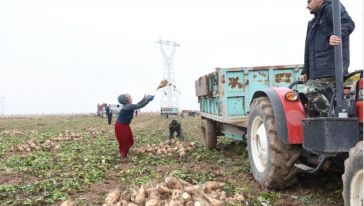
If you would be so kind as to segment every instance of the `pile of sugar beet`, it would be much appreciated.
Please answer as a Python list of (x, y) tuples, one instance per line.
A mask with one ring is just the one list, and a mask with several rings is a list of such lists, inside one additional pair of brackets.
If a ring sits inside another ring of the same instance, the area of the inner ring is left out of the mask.
[[(130, 188), (125, 191), (121, 191), (118, 187), (107, 193), (104, 201), (103, 206), (220, 206), (237, 203), (244, 203), (244, 197), (242, 194), (238, 194), (228, 197), (226, 193), (223, 189), (225, 184), (221, 182), (211, 181), (206, 182), (200, 185), (194, 185), (173, 176), (165, 178), (165, 181), (153, 186), (142, 186), (138, 188)], [(60, 205), (63, 206), (72, 206), (76, 204), (71, 200), (67, 200)]]
[[(122, 192), (119, 187), (114, 189), (106, 194), (103, 206), (218, 206), (229, 205), (244, 204), (245, 200), (243, 195), (238, 193), (228, 196), (224, 189), (225, 183), (214, 181), (209, 181), (202, 184), (195, 185), (174, 176), (170, 176), (165, 178), (163, 182), (155, 183), (152, 185), (143, 185), (139, 187), (131, 187)], [(194, 142), (187, 143), (176, 140), (172, 140), (157, 144), (153, 144), (137, 148), (133, 151), (136, 155), (148, 153), (155, 155), (176, 156), (180, 158), (185, 158), (187, 154), (196, 147)], [(61, 204), (61, 206), (75, 206), (76, 204), (73, 200), (69, 199)]]

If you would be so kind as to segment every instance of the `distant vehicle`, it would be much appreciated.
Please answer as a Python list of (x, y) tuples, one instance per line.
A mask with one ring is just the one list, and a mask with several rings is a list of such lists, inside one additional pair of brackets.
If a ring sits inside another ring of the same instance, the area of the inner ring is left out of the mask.
[(100, 103), (102, 104), (98, 104), (97, 107), (97, 111), (96, 115), (102, 117), (103, 115), (104, 112), (105, 114), (105, 109), (107, 104), (105, 103)]
[(178, 108), (162, 107), (160, 111), (160, 113), (161, 117), (168, 118), (170, 116), (176, 116), (180, 113), (178, 113)]
[[(97, 116), (99, 116), (103, 118), (106, 117), (106, 107), (108, 104), (106, 103), (102, 103), (97, 105)], [(110, 104), (110, 109), (114, 117), (116, 117), (120, 112), (121, 108), (120, 104)]]
[(199, 111), (191, 110), (182, 110), (181, 112), (181, 116), (184, 117), (194, 117), (199, 115)]

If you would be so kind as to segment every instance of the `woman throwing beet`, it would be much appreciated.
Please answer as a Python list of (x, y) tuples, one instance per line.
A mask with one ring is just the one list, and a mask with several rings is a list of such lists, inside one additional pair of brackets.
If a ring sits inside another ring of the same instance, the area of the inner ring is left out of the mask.
[(134, 110), (142, 108), (148, 104), (148, 103), (154, 99), (154, 95), (144, 96), (144, 97), (140, 102), (136, 104), (132, 104), (132, 99), (130, 95), (128, 94), (121, 94), (118, 98), (118, 102), (123, 105), (122, 109), (121, 109), (116, 122), (115, 125), (115, 135), (117, 140), (119, 144), (119, 150), (121, 158), (121, 161), (124, 162), (128, 161), (127, 156), (129, 150), (134, 143), (134, 140), (133, 135), (131, 129), (129, 125), (131, 122), (133, 118)]

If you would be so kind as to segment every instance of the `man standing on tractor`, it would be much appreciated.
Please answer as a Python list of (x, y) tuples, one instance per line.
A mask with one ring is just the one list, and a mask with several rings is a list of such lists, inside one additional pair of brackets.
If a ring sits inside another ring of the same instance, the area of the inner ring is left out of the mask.
[(349, 35), (353, 32), (355, 25), (353, 21), (346, 11), (345, 7), (341, 4), (341, 38), (333, 34), (332, 0), (307, 0), (307, 8), (314, 17), (308, 24), (306, 38), (305, 46), (304, 65), (302, 73), (305, 84), (304, 92), (308, 100), (309, 107), (314, 109), (307, 112), (311, 116), (328, 116), (331, 100), (334, 94), (332, 88), (335, 84), (335, 67), (334, 46), (342, 44), (342, 48), (344, 76), (348, 76), (348, 68), (350, 63), (349, 44)]

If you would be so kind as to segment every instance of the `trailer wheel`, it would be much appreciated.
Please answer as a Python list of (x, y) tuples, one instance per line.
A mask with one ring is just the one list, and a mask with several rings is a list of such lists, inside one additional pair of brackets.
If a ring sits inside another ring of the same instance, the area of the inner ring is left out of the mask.
[(202, 119), (201, 124), (202, 140), (205, 147), (210, 150), (216, 148), (217, 142), (216, 130), (212, 120), (206, 119)]
[(359, 141), (356, 146), (350, 149), (349, 156), (344, 163), (345, 167), (345, 171), (342, 176), (343, 184), (343, 191), (342, 193), (344, 201), (345, 206), (350, 206), (363, 205), (363, 141)]
[(295, 183), (297, 179), (296, 175), (298, 170), (295, 168), (293, 164), (300, 154), (300, 148), (296, 145), (287, 145), (282, 142), (277, 133), (275, 126), (275, 120), (271, 103), (267, 97), (260, 97), (253, 100), (249, 114), (247, 134), (248, 152), (251, 170), (256, 181), (265, 187), (271, 189), (283, 189)]

